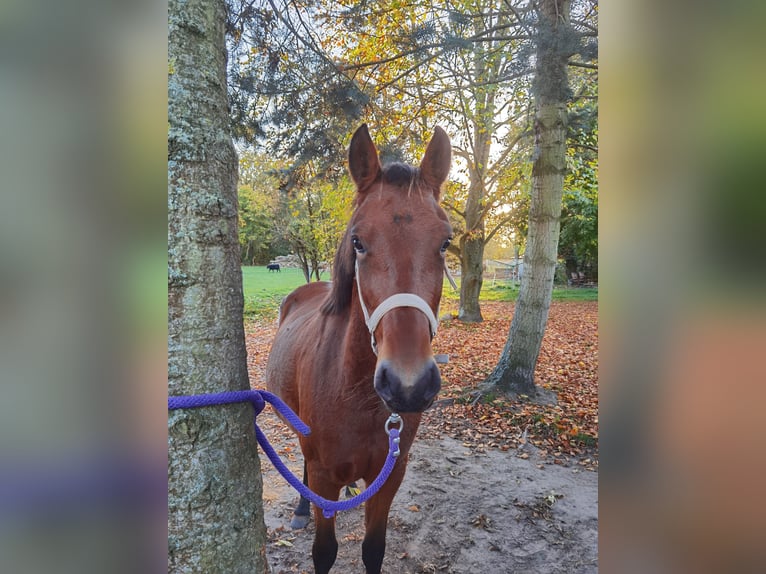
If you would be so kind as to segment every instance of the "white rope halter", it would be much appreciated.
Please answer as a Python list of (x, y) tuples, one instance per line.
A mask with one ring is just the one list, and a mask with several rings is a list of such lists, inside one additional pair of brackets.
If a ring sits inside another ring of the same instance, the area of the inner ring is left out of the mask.
[(355, 273), (360, 304), (362, 309), (367, 327), (371, 335), (371, 343), (372, 349), (376, 356), (378, 354), (376, 341), (374, 332), (383, 316), (394, 308), (401, 307), (411, 307), (420, 310), (429, 319), (431, 338), (435, 337), (438, 326), (438, 321), (433, 311), (425, 300), (413, 293), (399, 293), (392, 295), (381, 302), (371, 315), (364, 301), (360, 284), (358, 262), (355, 261)]

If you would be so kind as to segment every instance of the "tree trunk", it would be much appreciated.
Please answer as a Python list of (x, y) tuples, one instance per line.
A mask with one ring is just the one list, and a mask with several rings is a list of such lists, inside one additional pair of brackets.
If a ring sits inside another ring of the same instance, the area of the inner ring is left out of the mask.
[(480, 308), (479, 298), (483, 282), (483, 260), (484, 240), (483, 235), (473, 236), (466, 234), (461, 240), (461, 268), (460, 299), (458, 319), (464, 322), (479, 322), (483, 321)]
[[(488, 58), (486, 45), (478, 45), (473, 54), (474, 74), (475, 81), (480, 82), (482, 86), (476, 88), (474, 94), (475, 99), (472, 120), (472, 139), (473, 157), (468, 166), (469, 178), (469, 189), (465, 212), (465, 233), (461, 239), (461, 278), (460, 299), (458, 319), (464, 322), (483, 322), (479, 301), (483, 280), (483, 260), (486, 241), (485, 230), (485, 204), (487, 192), (486, 183), (495, 118), (495, 99), (498, 88), (497, 82), (491, 82), (497, 76), (497, 58)], [(478, 20), (474, 31), (478, 34), (485, 31)]]
[(490, 145), (487, 124), (491, 124), (493, 106), (486, 106), (488, 98), (485, 93), (484, 105), (490, 110), (490, 115), (479, 116), (473, 123), (474, 150), (474, 160), (469, 166), (469, 190), (465, 213), (466, 230), (460, 240), (461, 252), (461, 277), (460, 298), (458, 319), (464, 322), (483, 322), (479, 300), (483, 282), (483, 263), (484, 249), (486, 242), (483, 211), (486, 194), (485, 184), (486, 168), (489, 159)]
[[(224, 37), (226, 11), (224, 0), (169, 0), (168, 169), (168, 394), (180, 395), (245, 389), (249, 387), (242, 317), (243, 301), (237, 221), (237, 157), (230, 138), (226, 83), (226, 55)], [(262, 505), (262, 482), (250, 404), (170, 411), (168, 421), (168, 572), (267, 573), (265, 553), (265, 529)]]
[(321, 279), (321, 274), (320, 265), (319, 261), (317, 257), (313, 257), (312, 260), (313, 273), (316, 280), (316, 281), (320, 281)]
[(534, 123), (535, 149), (532, 176), (532, 193), (529, 220), (529, 228), (519, 295), (507, 340), (500, 361), (481, 387), (485, 390), (496, 389), (505, 393), (515, 393), (535, 396), (539, 390), (534, 383), (534, 371), (547, 321), (551, 299), (557, 256), (564, 177), (566, 169), (567, 91), (567, 60), (570, 54), (564, 49), (569, 31), (569, 0), (542, 0), (540, 5), (535, 86), (536, 114)]
[(295, 252), (300, 262), (302, 271), (305, 279), (306, 283), (311, 283), (311, 272), (309, 264), (308, 257), (307, 253), (301, 247), (296, 247)]

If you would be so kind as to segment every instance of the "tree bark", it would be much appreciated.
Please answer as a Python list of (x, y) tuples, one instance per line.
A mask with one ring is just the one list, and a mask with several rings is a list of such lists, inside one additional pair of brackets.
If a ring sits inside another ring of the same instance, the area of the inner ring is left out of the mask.
[[(169, 0), (168, 167), (168, 394), (179, 395), (249, 389), (242, 316), (243, 300), (237, 222), (237, 157), (230, 137), (226, 86), (225, 7), (223, 0)], [(262, 482), (250, 404), (169, 411), (168, 426), (168, 572), (193, 572), (268, 573), (265, 552), (265, 529), (262, 506)]]
[(461, 267), (460, 298), (458, 320), (465, 322), (479, 322), (483, 321), (479, 302), (479, 298), (483, 282), (483, 262), (484, 240), (483, 234), (470, 235), (466, 233), (461, 239)]
[(534, 120), (535, 148), (532, 176), (532, 188), (528, 235), (519, 295), (507, 340), (498, 364), (482, 385), (483, 389), (534, 396), (540, 393), (534, 382), (534, 371), (547, 321), (551, 300), (557, 255), (564, 177), (566, 170), (566, 147), (568, 80), (567, 75), (568, 41), (561, 41), (570, 38), (569, 23), (569, 0), (541, 0), (540, 5), (535, 90), (536, 115)]
[(460, 297), (458, 320), (465, 322), (483, 322), (479, 300), (483, 282), (483, 265), (484, 249), (486, 241), (485, 235), (483, 211), (483, 203), (485, 199), (484, 174), (482, 166), (486, 166), (486, 162), (489, 155), (489, 139), (484, 137), (480, 132), (481, 128), (479, 124), (474, 123), (474, 130), (476, 138), (476, 155), (474, 163), (469, 169), (470, 182), (465, 214), (466, 230), (460, 239), (461, 257), (461, 274)]

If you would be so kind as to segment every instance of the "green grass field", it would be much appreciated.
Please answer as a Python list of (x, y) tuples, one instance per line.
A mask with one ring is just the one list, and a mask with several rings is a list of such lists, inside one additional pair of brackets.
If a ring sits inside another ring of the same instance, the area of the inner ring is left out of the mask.
[[(269, 272), (265, 266), (242, 266), (242, 272), (243, 276), (244, 310), (245, 315), (268, 316), (276, 317), (277, 311), (281, 300), (293, 290), (299, 286), (305, 284), (305, 280), (302, 271), (296, 268), (284, 268), (279, 272)], [(323, 274), (323, 279), (327, 278)]]
[[(278, 307), (282, 299), (294, 289), (306, 282), (300, 269), (283, 268), (280, 273), (268, 272), (265, 266), (243, 266), (244, 313), (249, 316), (276, 317)], [(485, 279), (480, 299), (482, 301), (515, 301), (518, 296), (518, 287), (511, 283), (503, 281), (492, 282)], [(577, 288), (555, 287), (553, 293), (553, 301), (598, 301), (598, 288)], [(443, 297), (452, 300), (459, 300), (459, 292), (452, 289), (445, 279)], [(330, 279), (323, 275), (322, 279)], [(459, 278), (456, 279), (459, 287)]]
[[(485, 279), (480, 296), (480, 301), (488, 301), (511, 302), (516, 301), (519, 291), (519, 287), (515, 283), (508, 281), (499, 281), (493, 282)], [(552, 297), (554, 301), (598, 301), (598, 288), (586, 288), (576, 287), (572, 288), (555, 286), (553, 292)], [(445, 282), (443, 293), (444, 298), (452, 300), (459, 300), (459, 292), (452, 289), (449, 283)]]

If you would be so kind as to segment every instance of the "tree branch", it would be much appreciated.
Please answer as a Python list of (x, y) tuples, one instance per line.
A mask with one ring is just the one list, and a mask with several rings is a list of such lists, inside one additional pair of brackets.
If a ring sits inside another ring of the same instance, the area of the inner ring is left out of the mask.
[(515, 216), (515, 214), (511, 213), (510, 214), (497, 223), (493, 229), (487, 234), (486, 233), (484, 244), (488, 244), (491, 239), (496, 235), (498, 231), (511, 221)]
[(598, 153), (598, 149), (597, 147), (585, 144), (577, 143), (571, 143), (570, 146), (574, 148), (580, 148), (589, 150), (595, 152), (593, 153)]
[(447, 201), (442, 200), (442, 206), (448, 209), (448, 210), (465, 219), (466, 216), (464, 212), (458, 209), (454, 204), (446, 202)]
[(570, 61), (570, 62), (566, 63), (570, 66), (577, 67), (588, 69), (598, 70), (598, 66), (596, 65), (579, 62)]

